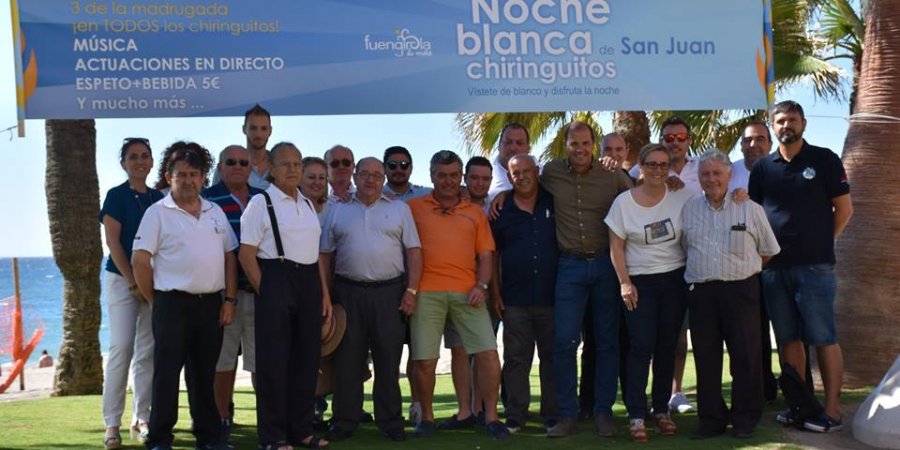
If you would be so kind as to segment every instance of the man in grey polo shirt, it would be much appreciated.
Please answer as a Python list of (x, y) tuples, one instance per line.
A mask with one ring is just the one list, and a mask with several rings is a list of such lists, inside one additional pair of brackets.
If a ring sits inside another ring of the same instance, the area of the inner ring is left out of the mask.
[[(409, 207), (401, 201), (390, 199), (381, 193), (385, 179), (383, 165), (377, 158), (367, 157), (358, 162), (353, 176), (357, 189), (348, 203), (333, 203), (324, 215), (319, 257), (330, 272), (334, 260), (333, 296), (336, 302), (344, 305), (348, 324), (342, 343), (335, 356), (334, 418), (331, 423), (330, 439), (337, 440), (350, 437), (358, 425), (363, 401), (362, 375), (367, 367), (366, 356), (371, 349), (375, 371), (375, 381), (373, 393), (376, 424), (385, 435), (395, 441), (405, 439), (399, 382), (399, 366), (406, 333), (405, 318), (414, 312), (417, 289), (422, 270), (422, 256), (419, 239)], [(407, 261), (407, 283), (403, 283), (404, 255)]]
[[(733, 435), (740, 438), (749, 437), (760, 419), (763, 405), (763, 386), (761, 360), (759, 319), (760, 287), (757, 278), (763, 264), (781, 250), (762, 207), (753, 201), (736, 203), (727, 195), (732, 169), (727, 155), (716, 149), (710, 149), (699, 158), (699, 178), (704, 194), (688, 201), (683, 210), (683, 244), (687, 259), (685, 279), (688, 284), (688, 302), (690, 310), (690, 327), (698, 380), (697, 389), (699, 427), (691, 436), (697, 440), (723, 434), (729, 422), (733, 427)], [(721, 392), (722, 354), (723, 339), (727, 346), (733, 380), (730, 411), (726, 406)]]

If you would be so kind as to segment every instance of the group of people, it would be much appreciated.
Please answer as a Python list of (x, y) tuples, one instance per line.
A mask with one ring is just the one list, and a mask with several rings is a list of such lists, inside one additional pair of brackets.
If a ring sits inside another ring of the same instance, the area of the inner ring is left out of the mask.
[[(838, 156), (803, 139), (806, 122), (801, 105), (787, 100), (774, 106), (771, 126), (780, 144), (773, 153), (768, 123), (750, 122), (740, 139), (744, 159), (732, 164), (725, 153), (712, 148), (696, 159), (686, 156), (692, 140), (688, 124), (675, 116), (662, 123), (660, 141), (642, 147), (631, 175), (623, 167), (629, 150), (622, 136), (612, 132), (598, 142), (592, 126), (575, 120), (565, 128), (566, 158), (539, 164), (531, 154), (529, 130), (517, 123), (504, 126), (494, 160), (474, 156), (466, 164), (451, 150), (436, 151), (429, 163), (432, 188), (411, 184), (412, 156), (404, 146), (389, 147), (382, 157), (355, 159), (351, 149), (337, 144), (320, 157), (306, 157), (289, 141), (267, 147), (272, 131), (270, 114), (257, 104), (244, 115), (245, 146), (229, 145), (214, 159), (197, 143), (177, 142), (165, 149), (155, 189), (146, 185), (154, 162), (148, 139), (125, 138), (119, 158), (129, 180), (108, 192), (99, 215), (110, 251), (106, 277), (111, 339), (103, 392), (106, 449), (122, 447), (121, 424), (129, 366), (135, 380), (131, 433), (150, 449), (170, 449), (177, 420), (179, 376), (184, 369), (196, 448), (226, 449), (233, 420), (232, 398), (239, 351), (256, 390), (258, 440), (261, 449), (322, 448), (353, 435), (363, 417), (363, 381), (372, 361), (374, 424), (391, 441), (406, 440), (399, 375), (403, 346), (409, 344), (412, 436), (426, 438), (442, 429), (469, 428), (480, 422), (490, 437), (505, 440), (531, 420), (529, 376), (536, 347), (540, 361), (540, 419), (550, 438), (576, 434), (579, 417), (593, 417), (598, 436), (619, 434), (612, 412), (620, 382), (632, 441), (647, 442), (651, 423), (658, 435), (674, 435), (678, 429), (670, 413), (679, 338), (689, 323), (697, 373), (697, 410), (701, 425), (690, 435), (701, 440), (731, 431), (738, 438), (751, 436), (762, 414), (771, 361), (768, 316), (772, 321), (782, 363), (804, 377), (808, 345), (816, 348), (825, 388), (825, 411), (807, 418), (796, 407), (777, 415), (779, 421), (822, 432), (840, 430), (841, 353), (834, 331), (834, 243), (852, 214), (849, 185)], [(322, 325), (345, 317), (346, 330), (334, 356), (332, 416), (326, 437), (315, 435), (316, 389), (322, 346)], [(433, 412), (435, 372), (442, 340), (450, 350), (459, 411), (439, 423)], [(583, 367), (581, 390), (594, 393), (579, 399), (576, 355), (583, 336), (594, 365)], [(728, 348), (733, 381), (730, 408), (722, 395), (723, 342)], [(497, 352), (498, 322), (503, 324), (503, 362)], [(499, 420), (498, 402), (504, 405), (506, 421)], [(645, 394), (652, 369), (651, 398)]]

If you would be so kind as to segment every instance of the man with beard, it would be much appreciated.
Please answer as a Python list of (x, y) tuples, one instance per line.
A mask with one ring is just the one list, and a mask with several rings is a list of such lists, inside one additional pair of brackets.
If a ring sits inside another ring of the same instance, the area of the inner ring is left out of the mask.
[(834, 304), (836, 284), (833, 268), (835, 261), (834, 240), (840, 236), (853, 213), (848, 180), (840, 158), (829, 149), (810, 145), (802, 138), (807, 122), (801, 105), (791, 100), (776, 104), (772, 112), (773, 128), (780, 143), (777, 151), (759, 160), (751, 172), (749, 190), (752, 199), (763, 206), (782, 250), (765, 268), (762, 275), (764, 297), (771, 317), (783, 364), (792, 367), (802, 379), (807, 357), (803, 341), (815, 347), (825, 390), (825, 412), (817, 417), (800, 417), (794, 409), (779, 413), (778, 422), (799, 425), (816, 432), (839, 431), (842, 427), (839, 399), (843, 372), (842, 353), (835, 334)]
[[(271, 165), (267, 148), (267, 144), (272, 132), (270, 113), (258, 104), (245, 112), (242, 130), (246, 138), (246, 147), (251, 155), (251, 169), (248, 184), (255, 188), (265, 190), (269, 185), (268, 177)], [(215, 171), (212, 182), (213, 185), (219, 183), (220, 179), (219, 171)]]
[(409, 181), (413, 168), (412, 158), (410, 152), (405, 147), (399, 146), (393, 146), (385, 149), (383, 160), (387, 177), (387, 181), (382, 192), (390, 197), (405, 201), (420, 196), (428, 194), (432, 192), (432, 188), (416, 185)]

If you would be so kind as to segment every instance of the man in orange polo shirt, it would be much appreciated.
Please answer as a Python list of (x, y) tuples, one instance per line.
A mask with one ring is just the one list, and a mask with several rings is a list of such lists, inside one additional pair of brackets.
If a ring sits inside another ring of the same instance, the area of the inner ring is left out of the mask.
[(489, 224), (481, 208), (459, 197), (463, 168), (462, 159), (452, 151), (444, 150), (436, 153), (431, 160), (430, 169), (434, 190), (432, 194), (412, 199), (408, 202), (419, 233), (423, 257), (423, 272), (417, 294), (417, 307), (411, 319), (411, 357), (414, 361), (414, 379), (420, 398), (423, 417), (412, 434), (417, 437), (431, 436), (435, 431), (434, 416), (432, 407), (436, 368), (442, 333), (447, 319), (452, 320), (458, 331), (468, 354), (474, 355), (479, 375), (478, 387), (485, 403), (486, 431), (494, 439), (509, 438), (509, 431), (498, 419), (496, 407), (500, 380), (500, 367), (496, 341), (485, 302), (492, 269), (492, 254), (495, 248)]

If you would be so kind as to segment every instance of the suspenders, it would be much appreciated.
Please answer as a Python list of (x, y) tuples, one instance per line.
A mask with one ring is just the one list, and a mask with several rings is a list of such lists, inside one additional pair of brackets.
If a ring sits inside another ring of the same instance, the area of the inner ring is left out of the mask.
[[(279, 259), (283, 261), (285, 255), (277, 221), (270, 195), (265, 191), (260, 193), (265, 197), (267, 209), (272, 227), (274, 238)], [(305, 202), (314, 214), (315, 210), (308, 199), (304, 198)]]

